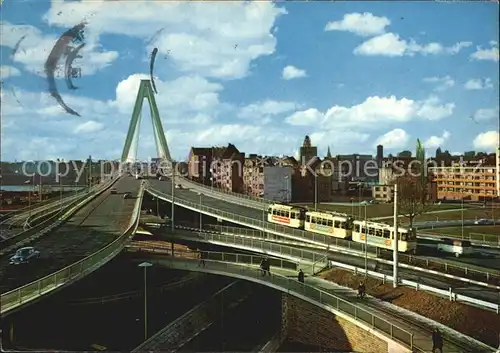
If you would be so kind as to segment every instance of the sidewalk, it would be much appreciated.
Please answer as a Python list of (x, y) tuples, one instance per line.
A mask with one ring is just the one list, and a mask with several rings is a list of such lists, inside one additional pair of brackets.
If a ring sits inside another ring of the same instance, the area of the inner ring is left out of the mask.
[(482, 352), (494, 352), (495, 350), (480, 342), (462, 334), (434, 321), (402, 308), (397, 307), (391, 304), (369, 296), (364, 299), (357, 298), (357, 294), (354, 290), (340, 286), (332, 282), (316, 277), (306, 277), (305, 282), (310, 285), (320, 288), (337, 296), (347, 300), (354, 304), (387, 320), (402, 328), (414, 333), (414, 345), (425, 352), (431, 352), (432, 346), (431, 332), (436, 326), (441, 331), (445, 342), (443, 351), (448, 352), (461, 352), (466, 353), (473, 352), (477, 353)]

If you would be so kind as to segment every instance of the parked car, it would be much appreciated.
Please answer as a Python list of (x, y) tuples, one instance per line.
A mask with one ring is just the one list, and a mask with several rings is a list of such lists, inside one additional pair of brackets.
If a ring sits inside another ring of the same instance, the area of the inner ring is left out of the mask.
[(112, 188), (111, 190), (111, 194), (117, 194), (117, 189), (116, 188)]
[(124, 192), (123, 198), (126, 199), (130, 198), (131, 194), (130, 192), (126, 192), (125, 194)]
[(474, 224), (479, 225), (491, 224), (489, 223), (491, 222), (487, 219), (479, 219), (475, 221)]
[(30, 261), (35, 259), (39, 259), (40, 255), (40, 252), (38, 251), (33, 247), (24, 247), (19, 249), (18, 249), (15, 254), (15, 255), (10, 258), (10, 264), (12, 265), (16, 265), (25, 263), (29, 263)]

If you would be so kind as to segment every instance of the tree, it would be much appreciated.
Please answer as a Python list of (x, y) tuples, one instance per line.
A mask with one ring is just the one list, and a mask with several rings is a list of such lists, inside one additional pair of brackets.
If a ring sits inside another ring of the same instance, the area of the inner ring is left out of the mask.
[(428, 185), (427, 180), (423, 180), (417, 175), (406, 174), (397, 178), (395, 181), (398, 187), (398, 214), (408, 218), (409, 220), (409, 227), (413, 227), (414, 218), (424, 213), (429, 209), (431, 202), (428, 193)]

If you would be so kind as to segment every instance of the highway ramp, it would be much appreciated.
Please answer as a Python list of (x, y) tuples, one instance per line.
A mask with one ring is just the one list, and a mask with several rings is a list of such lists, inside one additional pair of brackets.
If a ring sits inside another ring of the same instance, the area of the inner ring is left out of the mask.
[[(24, 285), (55, 272), (95, 252), (115, 239), (127, 228), (136, 200), (137, 193), (141, 183), (130, 177), (123, 177), (114, 186), (117, 190), (118, 194), (111, 194), (109, 190), (100, 195), (70, 218), (67, 222), (55, 231), (36, 240), (31, 245), (41, 252), (41, 258), (29, 264), (14, 266), (8, 264), (11, 254), (0, 257), (0, 292), (3, 293)], [(132, 197), (127, 199), (123, 198), (123, 192), (132, 192)]]

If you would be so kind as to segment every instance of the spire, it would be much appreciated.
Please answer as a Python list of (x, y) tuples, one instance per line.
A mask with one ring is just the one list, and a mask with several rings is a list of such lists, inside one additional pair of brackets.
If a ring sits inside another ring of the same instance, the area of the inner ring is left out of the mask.
[(303, 147), (311, 147), (311, 141), (309, 136), (307, 135), (306, 135), (303, 143)]
[(332, 158), (331, 151), (330, 152), (330, 148), (328, 145), (327, 153), (326, 157), (328, 158)]

